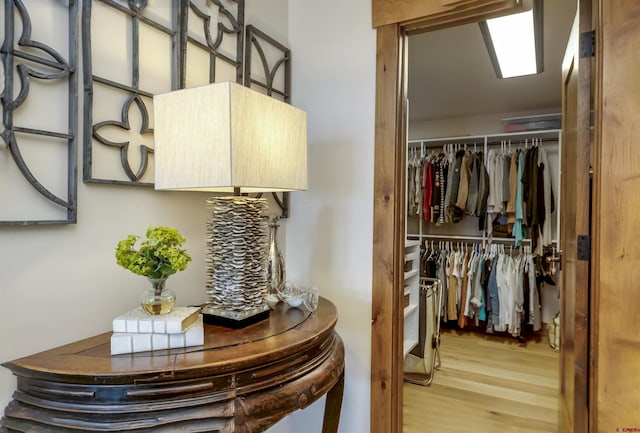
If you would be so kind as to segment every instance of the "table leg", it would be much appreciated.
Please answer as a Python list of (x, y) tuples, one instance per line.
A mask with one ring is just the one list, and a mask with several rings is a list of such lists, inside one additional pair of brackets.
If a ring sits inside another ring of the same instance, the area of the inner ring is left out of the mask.
[(328, 392), (326, 397), (322, 433), (338, 433), (338, 426), (340, 418), (344, 387), (344, 369), (338, 380), (332, 388)]

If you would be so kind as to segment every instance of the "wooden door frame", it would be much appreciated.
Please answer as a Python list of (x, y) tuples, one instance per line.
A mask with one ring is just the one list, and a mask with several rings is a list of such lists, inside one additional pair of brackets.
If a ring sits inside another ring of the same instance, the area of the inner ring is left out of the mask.
[[(561, 207), (562, 211), (561, 238), (562, 261), (563, 267), (560, 312), (561, 334), (560, 373), (561, 377), (559, 419), (559, 432), (589, 432), (589, 404), (590, 356), (589, 351), (590, 301), (591, 297), (589, 275), (591, 264), (589, 260), (578, 260), (577, 239), (579, 235), (590, 235), (590, 185), (589, 181), (590, 151), (591, 82), (592, 76), (591, 69), (592, 57), (580, 55), (580, 35), (587, 34), (593, 29), (592, 0), (578, 0), (576, 14), (562, 68), (563, 97), (562, 104), (562, 119), (563, 141), (561, 160)], [(570, 79), (575, 85), (575, 99), (567, 98)], [(576, 113), (568, 115), (572, 104)]]
[(374, 178), (374, 204), (372, 310), (370, 433), (401, 433), (403, 429), (403, 360), (402, 356), (403, 326), (403, 317), (401, 313), (402, 261), (404, 256), (405, 206), (404, 176), (405, 171), (406, 111), (404, 104), (407, 95), (406, 80), (406, 38), (409, 32), (424, 32), (482, 20), (520, 7), (508, 1), (482, 0), (466, 0), (464, 8), (445, 11), (439, 10), (434, 14), (431, 9), (444, 3), (440, 0), (372, 0), (374, 26), (377, 30)]

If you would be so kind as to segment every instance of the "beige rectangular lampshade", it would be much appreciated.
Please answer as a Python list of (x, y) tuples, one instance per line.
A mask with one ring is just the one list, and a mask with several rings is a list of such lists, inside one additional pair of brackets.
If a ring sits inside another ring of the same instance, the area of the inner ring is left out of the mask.
[(307, 190), (307, 158), (306, 113), (290, 105), (235, 83), (225, 82), (170, 92), (154, 96), (155, 178), (155, 188), (213, 191), (233, 191), (233, 187), (240, 187), (242, 192)]

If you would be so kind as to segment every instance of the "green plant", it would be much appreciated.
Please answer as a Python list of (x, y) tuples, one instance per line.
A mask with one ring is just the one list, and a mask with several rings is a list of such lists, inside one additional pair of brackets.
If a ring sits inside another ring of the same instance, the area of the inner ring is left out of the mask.
[(180, 246), (185, 242), (185, 238), (174, 228), (158, 226), (147, 228), (146, 238), (140, 242), (140, 236), (130, 235), (118, 242), (115, 254), (117, 260), (117, 264), (134, 273), (153, 279), (165, 279), (176, 272), (184, 270), (191, 259), (190, 255)]

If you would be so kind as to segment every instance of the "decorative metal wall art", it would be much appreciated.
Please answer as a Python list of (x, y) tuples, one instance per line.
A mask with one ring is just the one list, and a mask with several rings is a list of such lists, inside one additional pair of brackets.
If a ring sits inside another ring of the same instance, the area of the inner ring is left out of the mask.
[[(84, 136), (83, 180), (87, 182), (152, 186), (154, 177), (152, 160), (153, 148), (152, 106), (154, 94), (223, 80), (242, 81), (244, 8), (244, 0), (169, 0), (161, 2), (148, 2), (144, 0), (101, 0), (86, 3), (82, 16), (84, 75), (84, 128), (92, 133)], [(112, 38), (92, 38), (92, 34), (102, 35), (106, 32), (113, 34)], [(113, 68), (113, 62), (117, 63), (123, 68)]]
[[(0, 210), (0, 225), (75, 223), (77, 219), (77, 156), (78, 86), (76, 74), (78, 14), (82, 17), (84, 104), (83, 178), (84, 182), (151, 186), (153, 178), (153, 132), (152, 103), (154, 94), (219, 81), (236, 81), (290, 103), (290, 50), (253, 26), (247, 26), (246, 32), (248, 43), (244, 51), (244, 0), (95, 0), (91, 1), (63, 0), (48, 4), (48, 14), (37, 14), (38, 23), (32, 27), (32, 18), (23, 0), (4, 0), (4, 40), (0, 51), (4, 75), (4, 88), (2, 93), (3, 123), (0, 146), (0, 196), (4, 203)], [(288, 215), (289, 193), (272, 195), (283, 210), (283, 218)], [(67, 33), (51, 25), (67, 20)]]
[[(180, 28), (180, 83), (179, 88), (183, 88), (221, 81), (234, 81), (238, 83), (242, 83), (244, 36), (244, 0), (225, 1), (219, 0), (207, 0), (218, 9), (217, 21), (211, 22), (215, 17), (211, 16), (209, 10), (196, 2), (192, 0), (182, 2), (180, 16), (181, 23)], [(202, 77), (198, 80), (203, 71), (208, 71), (208, 77)], [(199, 65), (208, 66), (195, 70)], [(231, 7), (235, 3), (235, 11)]]
[[(1, 97), (3, 116), (2, 144), (0, 148), (0, 196), (2, 203), (0, 210), (0, 225), (15, 225), (75, 223), (77, 218), (76, 198), (78, 193), (76, 177), (77, 97), (76, 59), (77, 55), (77, 19), (78, 3), (73, 0), (65, 2), (51, 2), (49, 23), (65, 22), (66, 26), (56, 26), (54, 39), (49, 37), (43, 25), (38, 28), (41, 32), (35, 34), (29, 11), (22, 0), (4, 0), (4, 38), (0, 52), (3, 64), (4, 86)], [(16, 92), (14, 81), (17, 77), (21, 81)]]
[(246, 29), (247, 49), (245, 60), (245, 74), (244, 85), (256, 90), (260, 90), (271, 96), (280, 98), (285, 102), (290, 103), (291, 95), (291, 50), (252, 25), (248, 25)]
[[(273, 97), (280, 99), (285, 102), (290, 103), (291, 95), (291, 50), (252, 25), (247, 25), (246, 30), (247, 45), (245, 57), (245, 68), (244, 85)], [(272, 197), (282, 211), (281, 218), (289, 217), (290, 192), (272, 192)]]

